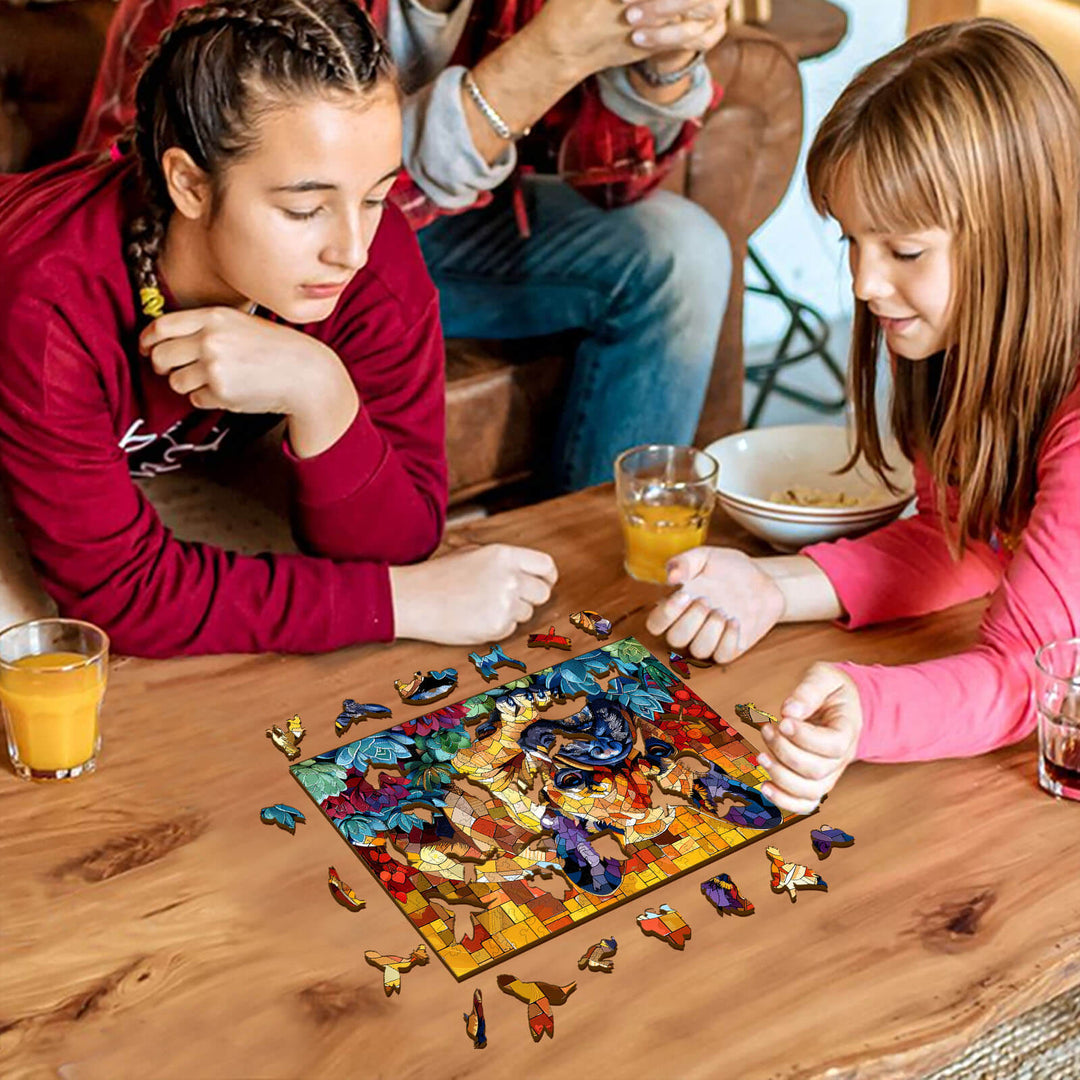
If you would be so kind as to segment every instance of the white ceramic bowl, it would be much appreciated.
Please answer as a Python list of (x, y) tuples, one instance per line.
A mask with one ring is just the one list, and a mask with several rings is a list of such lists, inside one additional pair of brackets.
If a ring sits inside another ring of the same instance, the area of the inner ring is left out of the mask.
[[(790, 552), (808, 544), (869, 531), (896, 518), (914, 496), (912, 467), (896, 448), (886, 450), (896, 469), (890, 476), (902, 494), (894, 496), (863, 461), (848, 473), (832, 475), (849, 457), (850, 435), (844, 427), (825, 425), (792, 425), (747, 430), (723, 438), (704, 448), (719, 462), (717, 489), (719, 503), (734, 520), (781, 552)], [(792, 488), (812, 488), (865, 500), (860, 505), (844, 507), (797, 506), (771, 500), (774, 493)]]

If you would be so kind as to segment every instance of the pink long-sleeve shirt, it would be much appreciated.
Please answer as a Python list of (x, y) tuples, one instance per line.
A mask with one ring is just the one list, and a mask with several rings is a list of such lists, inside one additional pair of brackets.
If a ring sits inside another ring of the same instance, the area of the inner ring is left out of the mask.
[(1021, 740), (1033, 731), (1037, 719), (1031, 695), (1034, 651), (1043, 643), (1080, 635), (1080, 387), (1067, 397), (1052, 420), (1037, 463), (1037, 496), (1029, 521), (1013, 553), (1000, 544), (970, 544), (959, 562), (951, 558), (936, 509), (933, 484), (924, 465), (916, 462), (917, 514), (860, 538), (813, 545), (802, 550), (827, 574), (847, 614), (840, 624), (849, 629), (925, 614), (993, 593), (973, 647), (954, 656), (899, 666), (839, 664), (857, 685), (865, 721), (857, 756), (868, 761), (906, 761), (975, 755)]

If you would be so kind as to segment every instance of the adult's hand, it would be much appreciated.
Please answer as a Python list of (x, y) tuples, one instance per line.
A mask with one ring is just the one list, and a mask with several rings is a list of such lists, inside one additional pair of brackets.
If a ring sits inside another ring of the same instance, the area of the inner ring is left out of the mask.
[(674, 70), (684, 66), (699, 52), (708, 52), (725, 36), (728, 26), (727, 12), (730, 0), (622, 0), (626, 10), (626, 21), (632, 28), (631, 43), (650, 52), (652, 65), (659, 71)]

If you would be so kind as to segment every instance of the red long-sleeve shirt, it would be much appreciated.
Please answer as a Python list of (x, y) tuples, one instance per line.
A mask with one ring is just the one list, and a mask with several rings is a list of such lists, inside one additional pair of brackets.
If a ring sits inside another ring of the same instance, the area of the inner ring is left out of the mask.
[(437, 547), (445, 518), (447, 491), (443, 350), (435, 292), (412, 231), (398, 210), (387, 206), (364, 268), (355, 276), (328, 320), (298, 328), (334, 349), (355, 383), (361, 404), (354, 422), (329, 449), (303, 460), (284, 450), (292, 483), (293, 529), (303, 554), (242, 555), (174, 538), (131, 478), (178, 468), (184, 456), (227, 449), (268, 429), (277, 419), (194, 409), (137, 351), (140, 322), (122, 247), (122, 225), (134, 207), (134, 171), (131, 162), (97, 164), (78, 158), (0, 184), (0, 475), (40, 579), (63, 613), (90, 620), (108, 631), (118, 652), (147, 656), (248, 651), (318, 652), (365, 641), (390, 640), (394, 633), (388, 566), (421, 560)]

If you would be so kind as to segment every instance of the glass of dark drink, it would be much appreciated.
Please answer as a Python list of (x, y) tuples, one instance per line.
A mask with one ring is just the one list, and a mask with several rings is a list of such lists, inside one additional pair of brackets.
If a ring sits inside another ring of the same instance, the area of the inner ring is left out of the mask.
[(1040, 755), (1039, 768), (1040, 787), (1058, 797), (1080, 800), (1080, 637), (1044, 644), (1036, 651), (1034, 693), (1037, 711)]

